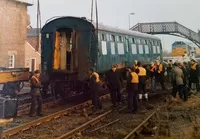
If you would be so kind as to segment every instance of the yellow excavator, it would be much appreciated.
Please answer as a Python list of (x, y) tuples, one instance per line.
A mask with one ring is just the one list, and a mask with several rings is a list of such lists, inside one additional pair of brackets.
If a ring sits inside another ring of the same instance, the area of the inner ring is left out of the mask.
[(5, 68), (0, 68), (0, 84), (4, 85), (3, 86), (2, 90), (0, 92), (0, 111), (3, 111), (1, 112), (0, 113), (0, 119), (12, 118), (13, 117), (16, 115), (18, 104), (18, 97), (17, 93), (22, 89), (24, 84), (22, 83), (25, 81), (29, 81), (30, 77), (29, 68), (11, 68), (13, 69)]

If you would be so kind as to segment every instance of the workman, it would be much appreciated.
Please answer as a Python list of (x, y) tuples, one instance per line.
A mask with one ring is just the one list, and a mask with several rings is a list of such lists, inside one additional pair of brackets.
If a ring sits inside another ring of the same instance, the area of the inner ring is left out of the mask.
[(196, 88), (198, 92), (200, 91), (199, 84), (199, 67), (196, 60), (194, 59), (192, 59), (191, 62), (191, 67), (189, 73), (189, 87), (191, 90), (192, 86), (191, 88), (192, 84), (192, 83), (196, 84)]
[(113, 107), (116, 107), (116, 104), (119, 105), (121, 104), (122, 98), (121, 99), (122, 95), (121, 97), (122, 84), (123, 80), (121, 75), (120, 72), (117, 71), (117, 67), (116, 65), (112, 65), (111, 68), (106, 75), (106, 79), (107, 85), (111, 93), (111, 96)]
[(173, 85), (174, 87), (172, 94), (172, 95), (175, 99), (177, 91), (179, 92), (179, 97), (182, 99), (184, 99), (184, 77), (183, 70), (181, 68), (181, 64), (178, 60), (174, 65), (175, 66), (172, 71), (172, 76), (173, 78), (172, 79), (176, 82), (174, 82), (175, 84)]
[(172, 60), (169, 60), (167, 67), (167, 80), (170, 84), (171, 83), (172, 71)]
[(142, 64), (139, 60), (138, 64), (139, 74), (138, 72), (139, 80), (139, 101), (142, 101), (142, 96), (144, 95), (147, 102), (148, 100), (148, 94), (146, 92), (146, 69), (142, 67)]
[(154, 62), (151, 62), (150, 72), (150, 76), (149, 74), (151, 81), (151, 89), (152, 91), (155, 87), (155, 78), (156, 70), (156, 66)]
[[(40, 90), (41, 90), (42, 86), (40, 80), (40, 72), (41, 71), (37, 70), (33, 73), (35, 74), (31, 77), (30, 83), (31, 91), (32, 102), (31, 100), (31, 106), (30, 113), (29, 113), (31, 117), (37, 116), (35, 115), (37, 114), (39, 116), (43, 116), (42, 111), (42, 98)], [(34, 112), (36, 112), (35, 108), (37, 102), (38, 107), (37, 105), (37, 113)]]
[(91, 96), (92, 104), (94, 107), (94, 111), (97, 111), (102, 109), (102, 104), (99, 98), (99, 96), (101, 92), (102, 88), (100, 84), (100, 80), (99, 75), (96, 71), (95, 73), (95, 68), (91, 67), (93, 68), (90, 68), (89, 73), (90, 82), (89, 83)]
[(139, 79), (138, 75), (139, 71), (138, 67), (137, 69), (133, 67), (131, 72), (130, 68), (129, 71), (129, 75), (127, 81), (127, 85), (126, 89), (128, 94), (128, 112), (131, 112), (136, 113), (138, 110), (138, 89)]
[(166, 90), (164, 83), (164, 77), (165, 69), (163, 65), (161, 64), (159, 60), (156, 60), (156, 81), (160, 83), (163, 90)]

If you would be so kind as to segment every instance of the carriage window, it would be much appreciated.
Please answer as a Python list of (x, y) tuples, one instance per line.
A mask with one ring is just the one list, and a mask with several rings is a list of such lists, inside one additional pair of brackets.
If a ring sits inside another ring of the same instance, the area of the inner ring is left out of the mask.
[(101, 37), (102, 37), (102, 41), (103, 41), (107, 40), (105, 38), (105, 34), (102, 34)]
[(116, 40), (118, 43), (119, 39), (119, 36), (116, 36)]
[(115, 36), (113, 35), (111, 35), (111, 41), (115, 42)]
[(153, 54), (156, 54), (156, 46), (152, 46), (153, 48)]
[(140, 44), (142, 45), (143, 44), (143, 40), (141, 38), (140, 40)]
[(145, 39), (144, 44), (147, 45), (147, 40), (146, 41)]
[(143, 50), (143, 45), (139, 45), (139, 54), (143, 54), (144, 53)]
[(149, 46), (147, 45), (145, 45), (145, 53), (148, 54), (149, 54)]
[(137, 49), (136, 44), (132, 44), (131, 46), (132, 50), (132, 54), (137, 54)]
[(111, 49), (111, 54), (114, 55), (115, 53), (115, 43), (113, 42), (110, 43)]
[(156, 43), (157, 42), (153, 41), (153, 45), (156, 45)]
[(160, 54), (160, 46), (157, 46), (157, 53)]
[(138, 39), (136, 39), (137, 44), (140, 44), (140, 40)]
[(122, 42), (122, 38), (123, 37), (119, 36), (119, 42)]
[(129, 38), (129, 42), (132, 43), (132, 38)]
[(106, 33), (106, 37), (107, 41), (111, 41), (110, 40), (109, 36), (111, 35), (107, 34)]
[(136, 39), (132, 38), (132, 43), (135, 44), (135, 40)]
[(102, 44), (102, 53), (103, 55), (107, 55), (107, 48), (106, 41), (102, 41), (101, 46)]
[(118, 45), (118, 53), (119, 55), (123, 55), (124, 53), (124, 44), (122, 43), (118, 43), (117, 47)]

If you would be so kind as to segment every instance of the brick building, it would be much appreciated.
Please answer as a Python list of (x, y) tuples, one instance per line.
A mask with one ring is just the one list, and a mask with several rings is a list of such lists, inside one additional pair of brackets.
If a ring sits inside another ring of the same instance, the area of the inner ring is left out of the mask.
[[(40, 38), (40, 34), (38, 29), (30, 27), (28, 30), (27, 35), (27, 41), (25, 47), (25, 67), (31, 68), (30, 69), (30, 71), (33, 71), (37, 69), (40, 69), (41, 59), (40, 51), (41, 53), (40, 47), (41, 49), (40, 44), (40, 40), (37, 39)], [(36, 51), (36, 48), (39, 44), (39, 49), (40, 50)]]
[(0, 32), (1, 30), (0, 37), (0, 67), (5, 67), (14, 68), (25, 67), (26, 65), (25, 56), (26, 58), (26, 56), (25, 52), (30, 50), (26, 50), (27, 43), (26, 38), (27, 40), (27, 27), (30, 23), (30, 18), (28, 14), (27, 13), (27, 7), (33, 5), (23, 0), (0, 0)]

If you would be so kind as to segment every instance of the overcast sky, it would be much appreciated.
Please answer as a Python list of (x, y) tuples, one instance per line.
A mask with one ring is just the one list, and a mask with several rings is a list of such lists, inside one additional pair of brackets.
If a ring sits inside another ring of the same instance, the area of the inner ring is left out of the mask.
[[(200, 10), (199, 8), (200, 4), (200, 0), (98, 0), (98, 8), (99, 22), (103, 24), (125, 29), (128, 29), (129, 25), (129, 13), (134, 13), (136, 14), (131, 16), (131, 27), (139, 22), (152, 22), (159, 21), (157, 22), (168, 21), (176, 21), (181, 24), (191, 29), (196, 32), (200, 27)], [(40, 0), (40, 6), (42, 18), (42, 26), (50, 18), (54, 16), (72, 16), (85, 17), (90, 18), (91, 10), (91, 0)], [(162, 40), (164, 49), (171, 50), (171, 45), (174, 41), (178, 40), (182, 40), (182, 38), (163, 35), (159, 36)], [(36, 0), (32, 0), (34, 4), (33, 6), (29, 7), (29, 13), (31, 17), (31, 25), (36, 28)]]

